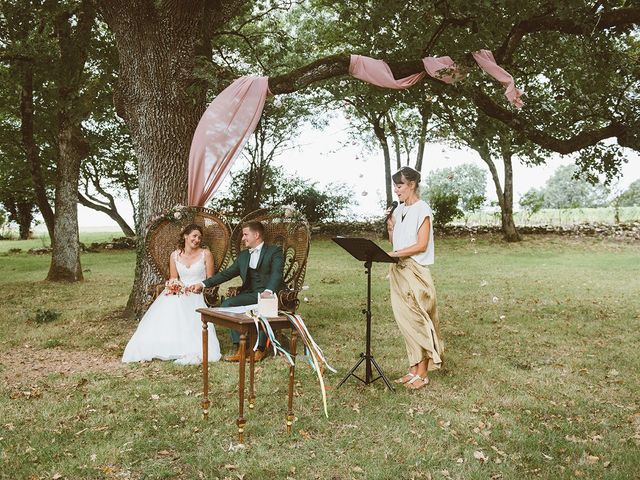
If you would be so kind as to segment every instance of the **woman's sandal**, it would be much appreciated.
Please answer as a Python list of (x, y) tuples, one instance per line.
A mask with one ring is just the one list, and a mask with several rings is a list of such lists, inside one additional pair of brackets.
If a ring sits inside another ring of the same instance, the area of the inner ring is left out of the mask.
[[(430, 381), (428, 377), (421, 377), (417, 375), (414, 375), (412, 379), (407, 382), (406, 381), (405, 387), (412, 390), (417, 390), (423, 388), (428, 385)], [(413, 385), (420, 380), (422, 384), (418, 386)]]
[(415, 378), (415, 374), (414, 374), (410, 372), (399, 378), (394, 380), (395, 385), (396, 384), (405, 384), (411, 382)]

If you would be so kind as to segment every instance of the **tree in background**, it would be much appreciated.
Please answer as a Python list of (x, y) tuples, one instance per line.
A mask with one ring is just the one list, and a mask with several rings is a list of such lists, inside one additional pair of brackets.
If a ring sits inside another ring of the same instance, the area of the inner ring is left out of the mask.
[(520, 206), (525, 210), (529, 219), (536, 213), (541, 210), (544, 206), (544, 194), (542, 190), (532, 188), (523, 194), (519, 202)]
[(620, 208), (621, 207), (627, 207), (640, 206), (640, 179), (637, 179), (629, 185), (629, 186), (618, 198)]
[(568, 165), (564, 166), (560, 166), (548, 180), (542, 190), (544, 201), (543, 208), (567, 209), (572, 208), (587, 208), (600, 207), (606, 205), (609, 194), (609, 190), (603, 185), (598, 183), (594, 184), (584, 179), (579, 176), (579, 169), (574, 165)]
[(232, 175), (231, 184), (235, 186), (226, 196), (215, 198), (211, 204), (211, 208), (222, 211), (235, 222), (240, 221), (245, 215), (258, 208), (276, 209), (286, 205), (292, 206), (306, 217), (311, 224), (315, 224), (330, 221), (336, 221), (347, 217), (349, 208), (353, 206), (353, 191), (347, 186), (343, 184), (329, 184), (324, 188), (320, 188), (317, 183), (301, 177), (295, 177), (285, 171), (280, 167), (268, 165), (263, 172), (260, 200), (257, 204), (252, 203), (251, 210), (247, 210), (246, 193), (253, 188), (248, 179), (251, 174), (251, 166)]
[(486, 200), (486, 174), (484, 170), (475, 165), (468, 163), (452, 168), (436, 169), (427, 177), (422, 195), (434, 212), (434, 225), (445, 225), (456, 219), (465, 216), (478, 210)]
[(127, 199), (134, 213), (134, 224), (136, 223), (137, 209), (137, 190), (138, 186), (137, 163), (129, 135), (124, 123), (112, 112), (112, 116), (104, 115), (97, 121), (86, 122), (86, 136), (90, 146), (90, 154), (82, 161), (78, 197), (78, 202), (84, 206), (106, 214), (118, 224), (125, 236), (132, 237), (136, 236), (135, 228), (129, 225), (119, 212), (116, 203), (117, 198)]

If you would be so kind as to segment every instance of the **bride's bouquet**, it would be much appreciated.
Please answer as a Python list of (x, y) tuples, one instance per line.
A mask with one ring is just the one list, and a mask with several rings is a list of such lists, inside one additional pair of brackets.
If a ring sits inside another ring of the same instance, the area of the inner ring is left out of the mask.
[(165, 282), (165, 295), (180, 295), (189, 293), (185, 289), (185, 285), (181, 281), (177, 279), (171, 279)]

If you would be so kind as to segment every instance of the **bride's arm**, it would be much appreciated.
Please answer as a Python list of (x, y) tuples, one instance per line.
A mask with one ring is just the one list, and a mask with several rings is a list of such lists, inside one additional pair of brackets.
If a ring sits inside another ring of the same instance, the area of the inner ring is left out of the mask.
[(204, 253), (206, 272), (206, 278), (208, 278), (212, 276), (214, 272), (215, 268), (214, 262), (212, 254), (209, 249), (204, 249)]
[(176, 253), (175, 251), (171, 253), (170, 258), (170, 279), (176, 279), (178, 278), (178, 274), (175, 262), (175, 257)]

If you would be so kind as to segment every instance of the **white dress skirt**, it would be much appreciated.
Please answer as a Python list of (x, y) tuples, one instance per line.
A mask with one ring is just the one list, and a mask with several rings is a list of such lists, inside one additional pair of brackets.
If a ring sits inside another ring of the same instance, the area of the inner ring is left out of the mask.
[[(202, 362), (202, 329), (200, 315), (195, 309), (206, 307), (203, 295), (193, 293), (178, 295), (167, 295), (165, 290), (156, 299), (142, 318), (135, 332), (126, 347), (122, 358), (123, 362), (149, 361), (153, 359), (174, 360), (180, 364), (197, 364)], [(206, 269), (203, 250), (202, 257), (189, 266), (180, 262), (178, 255), (173, 254), (180, 280), (187, 286), (198, 283), (206, 278)], [(208, 349), (208, 357), (210, 362), (218, 361), (221, 356), (219, 343), (213, 325), (209, 322)]]

